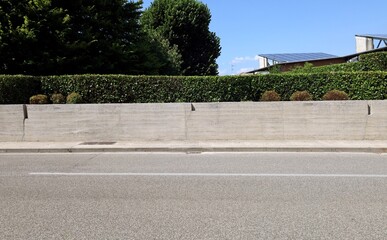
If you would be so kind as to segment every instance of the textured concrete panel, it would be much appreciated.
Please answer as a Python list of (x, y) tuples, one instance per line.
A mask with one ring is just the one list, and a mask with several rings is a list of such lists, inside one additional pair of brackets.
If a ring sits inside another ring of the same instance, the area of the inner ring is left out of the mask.
[(364, 138), (365, 126), (367, 119), (367, 101), (328, 101), (316, 102), (284, 102), (284, 139), (295, 140), (311, 139), (322, 140), (361, 140)]
[(240, 102), (238, 103), (194, 103), (195, 110), (187, 114), (187, 136), (189, 140), (245, 140), (282, 138), (283, 132), (283, 122), (282, 120), (283, 108), (282, 104), (261, 103), (253, 102)]
[(32, 105), (28, 106), (29, 118), (26, 122), (26, 131), (25, 140), (30, 141), (102, 141), (157, 140), (181, 140), (185, 139), (185, 115), (184, 104), (81, 104), (77, 105)]
[[(189, 140), (290, 140), (363, 140), (365, 137), (366, 125), (368, 118), (368, 108), (367, 101), (347, 101), (319, 102), (274, 102), (268, 103), (256, 102), (234, 103), (201, 103), (193, 104), (196, 110), (187, 114), (187, 135)], [(373, 139), (380, 139), (382, 136), (377, 136)], [(374, 118), (379, 119), (380, 115)]]
[(0, 105), (0, 141), (21, 141), (23, 137), (23, 122), (24, 118), (23, 109), (23, 105)]
[(193, 140), (339, 140), (387, 140), (387, 101), (336, 101), (328, 102), (315, 102), (247, 102), (225, 103), (192, 103), (144, 104), (90, 104), (68, 105), (27, 105), (28, 115), (23, 129), (23, 105), (0, 105), (1, 141), (102, 141)]
[(378, 101), (368, 101), (368, 104), (370, 108), (369, 111), (370, 116), (367, 116), (367, 123), (366, 127), (365, 140), (387, 140), (387, 100), (382, 100)]

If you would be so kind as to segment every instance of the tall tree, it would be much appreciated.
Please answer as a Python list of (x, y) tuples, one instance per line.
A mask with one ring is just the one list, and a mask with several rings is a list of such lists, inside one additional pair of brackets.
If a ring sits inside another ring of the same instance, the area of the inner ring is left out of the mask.
[(142, 1), (111, 0), (3, 0), (0, 3), (0, 73), (15, 74), (29, 74), (38, 75), (61, 74), (97, 73), (106, 74), (114, 73), (131, 74), (176, 74), (179, 70), (179, 56), (174, 50), (164, 47), (167, 43), (162, 37), (142, 30), (140, 23), (140, 17), (142, 13)]
[(70, 17), (67, 27), (70, 29), (66, 35), (62, 54), (64, 57), (62, 64), (63, 71), (67, 73), (128, 73), (132, 74), (141, 73), (139, 68), (138, 55), (136, 51), (137, 46), (141, 41), (139, 19), (142, 11), (140, 11), (142, 2), (128, 2), (124, 0), (76, 0), (72, 1), (64, 0), (53, 0), (53, 7), (61, 7), (67, 10)]
[(221, 50), (219, 37), (213, 32), (209, 31), (209, 26), (211, 19), (211, 14), (209, 8), (204, 4), (196, 0), (155, 0), (148, 9), (145, 10), (141, 19), (143, 24), (146, 29), (151, 29), (159, 33), (168, 40), (171, 46), (176, 46), (182, 57), (182, 63), (181, 67), (184, 75), (218, 75), (218, 67), (216, 60), (220, 55)]
[(57, 51), (59, 42), (61, 42), (65, 32), (65, 24), (69, 17), (62, 8), (51, 8), (51, 0), (4, 0), (0, 2), (0, 73), (23, 74), (30, 74), (35, 72), (42, 68), (47, 69), (53, 68), (58, 59), (53, 57), (53, 52)]
[(159, 33), (150, 29), (144, 30), (145, 39), (144, 44), (144, 48), (142, 52), (144, 52), (146, 56), (146, 63), (152, 65), (157, 71), (150, 74), (165, 75), (181, 75), (182, 73), (181, 69), (182, 59), (181, 55), (178, 50), (176, 46), (171, 46), (168, 40)]

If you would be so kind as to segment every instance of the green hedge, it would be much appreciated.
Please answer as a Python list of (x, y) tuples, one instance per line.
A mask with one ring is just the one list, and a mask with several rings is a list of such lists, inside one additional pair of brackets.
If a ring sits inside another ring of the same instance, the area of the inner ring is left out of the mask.
[(54, 92), (60, 92), (66, 95), (71, 92), (76, 92), (80, 93), (85, 101), (91, 103), (128, 103), (132, 102), (137, 103), (160, 102), (209, 102), (251, 100), (251, 80), (239, 77), (193, 77), (171, 76), (138, 76), (116, 75), (77, 75), (75, 76), (58, 76), (42, 77), (42, 90), (47, 94)]
[(282, 99), (288, 100), (293, 92), (306, 90), (311, 94), (315, 100), (321, 100), (322, 96), (327, 92), (334, 89), (345, 91), (352, 100), (380, 100), (387, 99), (387, 72), (382, 72), (345, 72), (323, 73), (299, 74), (274, 74), (264, 75), (258, 78), (254, 78), (252, 81), (252, 92), (259, 94), (263, 93), (266, 90), (273, 89), (282, 96)]
[(360, 58), (360, 62), (363, 63), (364, 69), (364, 70), (369, 71), (387, 71), (387, 52), (374, 52), (376, 53), (372, 53), (361, 55)]
[(72, 92), (80, 93), (86, 103), (129, 103), (166, 102), (207, 102), (230, 101), (255, 101), (260, 99), (261, 94), (267, 90), (274, 90), (280, 94), (283, 99), (288, 100), (293, 92), (306, 90), (313, 95), (314, 99), (319, 100), (328, 90), (337, 89), (347, 92), (351, 99), (387, 99), (387, 78), (387, 52), (377, 52), (361, 55), (359, 62), (316, 67), (306, 66), (289, 73), (247, 76), (194, 77), (150, 76), (106, 75), (72, 75), (39, 77), (16, 75), (12, 76), (0, 75), (0, 104), (15, 104), (28, 103), (29, 97), (38, 94), (50, 95), (56, 92), (66, 95)]
[(360, 58), (358, 62), (345, 63), (339, 64), (335, 64), (323, 66), (315, 67), (311, 64), (307, 64), (303, 67), (298, 67), (287, 73), (313, 73), (336, 72), (347, 72), (370, 71), (387, 71), (387, 52), (374, 52), (376, 53), (371, 53), (360, 55)]
[(334, 89), (345, 91), (352, 100), (387, 99), (387, 72), (369, 72), (340, 72), (301, 74), (277, 74), (242, 76), (200, 77), (145, 76), (110, 75), (75, 75), (38, 77), (22, 76), (0, 76), (0, 104), (14, 104), (27, 103), (30, 96), (40, 93), (50, 95), (56, 92), (67, 95), (72, 92), (78, 92), (86, 103), (138, 103), (161, 102), (210, 102), (257, 101), (266, 90), (274, 90), (281, 95), (282, 99), (288, 100), (293, 92), (305, 90), (312, 94), (315, 100), (319, 100), (328, 91)]
[(42, 91), (40, 77), (35, 77), (18, 75), (8, 76), (4, 75), (0, 75), (0, 104), (21, 104), (28, 103), (31, 96), (41, 93)]
[(353, 72), (366, 71), (367, 68), (366, 68), (362, 62), (353, 62), (351, 63), (334, 64), (317, 67), (307, 68), (298, 68), (290, 72), (291, 73), (315, 73), (334, 72)]

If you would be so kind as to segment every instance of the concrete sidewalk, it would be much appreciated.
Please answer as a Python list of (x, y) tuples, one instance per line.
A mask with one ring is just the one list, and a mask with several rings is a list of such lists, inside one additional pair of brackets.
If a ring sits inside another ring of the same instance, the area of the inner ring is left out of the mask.
[(161, 141), (127, 142), (0, 142), (0, 153), (44, 153), (83, 152), (185, 152), (189, 153), (204, 152), (353, 152), (376, 153), (387, 153), (387, 141), (329, 141), (325, 140), (291, 141), (261, 140), (263, 141), (182, 141)]

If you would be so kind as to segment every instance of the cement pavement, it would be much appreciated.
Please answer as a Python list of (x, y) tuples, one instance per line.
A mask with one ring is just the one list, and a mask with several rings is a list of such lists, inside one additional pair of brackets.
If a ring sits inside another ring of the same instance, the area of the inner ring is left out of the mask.
[(258, 141), (157, 141), (115, 142), (101, 142), (97, 141), (93, 142), (0, 142), (0, 153), (49, 153), (80, 152), (189, 152), (282, 152), (353, 152), (376, 153), (387, 153), (387, 140), (369, 141), (341, 141), (337, 140), (333, 141), (323, 140), (316, 141), (306, 140), (304, 141), (264, 140)]
[(98, 240), (137, 239), (180, 240), (203, 239), (221, 240), (268, 239), (329, 239), (342, 240), (385, 239), (387, 231), (387, 154), (347, 153), (210, 153), (196, 154), (174, 153), (113, 153), (45, 154), (0, 154), (0, 239), (8, 240), (41, 239), (70, 240), (94, 239)]

